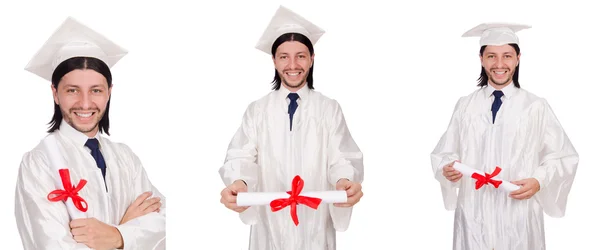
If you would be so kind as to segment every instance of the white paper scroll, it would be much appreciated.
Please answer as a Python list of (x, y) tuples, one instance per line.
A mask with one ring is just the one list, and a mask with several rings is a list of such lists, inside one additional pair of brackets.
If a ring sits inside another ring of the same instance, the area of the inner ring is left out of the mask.
[[(63, 184), (59, 174), (58, 174), (60, 169), (69, 169), (64, 160), (58, 150), (58, 143), (54, 135), (50, 134), (43, 141), (45, 147), (47, 151), (50, 163), (50, 167), (53, 172), (56, 173), (57, 178), (54, 179), (56, 188), (64, 190)], [(67, 200), (65, 203), (69, 214), (72, 220), (77, 219), (83, 218), (87, 218), (86, 213), (81, 211), (76, 208), (71, 198), (67, 198)], [(72, 185), (77, 185), (78, 181), (74, 183), (72, 179)]]
[[(237, 205), (240, 206), (268, 205), (274, 200), (279, 199), (283, 199), (291, 197), (288, 193), (284, 192), (241, 192), (237, 194)], [(347, 195), (346, 191), (321, 191), (319, 192), (301, 192), (299, 196), (313, 197), (322, 199), (321, 203), (347, 203)]]
[[(452, 167), (463, 174), (463, 178), (465, 177), (472, 178), (473, 173), (477, 173), (485, 177), (485, 173), (481, 171), (477, 170), (474, 169), (464, 164), (456, 161)], [(520, 187), (519, 186), (509, 182), (496, 178), (490, 178), (493, 180), (502, 181), (502, 182), (498, 188), (500, 188), (508, 192), (511, 192), (519, 189)], [(488, 184), (486, 185), (490, 185), (492, 184)]]

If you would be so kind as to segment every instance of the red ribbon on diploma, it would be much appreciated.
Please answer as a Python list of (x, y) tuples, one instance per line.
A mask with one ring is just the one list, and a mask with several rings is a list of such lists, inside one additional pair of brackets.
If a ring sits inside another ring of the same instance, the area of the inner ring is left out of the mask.
[(308, 197), (299, 195), (303, 189), (304, 183), (300, 176), (295, 176), (292, 182), (292, 190), (287, 192), (291, 196), (288, 198), (278, 199), (274, 200), (270, 203), (271, 211), (275, 212), (280, 210), (288, 206), (291, 206), (291, 216), (296, 226), (299, 224), (296, 208), (297, 204), (303, 204), (316, 210), (322, 200), (320, 198)]
[[(62, 182), (64, 190), (59, 189), (55, 190), (48, 194), (47, 199), (53, 202), (60, 201), (67, 201), (68, 198), (71, 198), (76, 208), (82, 212), (86, 212), (88, 208), (88, 204), (83, 198), (78, 195), (78, 192), (83, 188), (87, 181), (83, 179), (79, 181), (78, 185), (76, 187), (72, 185), (70, 177), (69, 169), (60, 169), (59, 172)], [(54, 197), (50, 196), (54, 195)]]
[(496, 188), (498, 188), (502, 182), (502, 181), (497, 180), (493, 180), (491, 179), (499, 174), (501, 170), (502, 169), (496, 166), (495, 170), (494, 171), (491, 175), (485, 172), (485, 176), (480, 175), (482, 174), (474, 173), (472, 174), (472, 178), (476, 179), (476, 190), (480, 188), (484, 185), (487, 184), (491, 184)]

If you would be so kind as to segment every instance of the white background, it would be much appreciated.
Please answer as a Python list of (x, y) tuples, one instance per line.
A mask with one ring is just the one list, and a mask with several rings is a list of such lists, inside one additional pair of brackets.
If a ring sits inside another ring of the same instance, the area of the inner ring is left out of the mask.
[(17, 1), (10, 8), (5, 0), (0, 6), (0, 169), (0, 189), (4, 191), (0, 212), (2, 249), (22, 249), (14, 217), (14, 187), (21, 157), (42, 139), (53, 111), (50, 84), (24, 70), (25, 64), (69, 14), (105, 35), (131, 52), (113, 68), (114, 84), (111, 112), (111, 140), (127, 143), (141, 158), (153, 183), (168, 197), (168, 249), (229, 249), (246, 249), (250, 229), (240, 222), (236, 214), (219, 204), (222, 183), (217, 171), (223, 162), (228, 144), (240, 123), (246, 106), (270, 91), (273, 67), (269, 56), (253, 48), (279, 4), (284, 4), (328, 31), (316, 45), (315, 89), (341, 102), (351, 133), (365, 155), (364, 197), (355, 208), (350, 230), (338, 234), (338, 249), (452, 249), (453, 213), (444, 209), (438, 184), (432, 176), (429, 154), (446, 128), (456, 101), (475, 90), (480, 68), (478, 38), (461, 38), (462, 33), (481, 22), (504, 21), (532, 24), (534, 28), (520, 32), (522, 54), (520, 80), (522, 87), (548, 100), (582, 158), (564, 219), (546, 218), (546, 241), (549, 249), (588, 249), (597, 246), (599, 215), (597, 177), (600, 173), (597, 161), (597, 144), (600, 138), (597, 106), (600, 58), (597, 8), (571, 0), (559, 3), (514, 1), (397, 1), (381, 2), (371, 0), (358, 3), (314, 1), (215, 1), (211, 3), (164, 1), (160, 3), (113, 1)]

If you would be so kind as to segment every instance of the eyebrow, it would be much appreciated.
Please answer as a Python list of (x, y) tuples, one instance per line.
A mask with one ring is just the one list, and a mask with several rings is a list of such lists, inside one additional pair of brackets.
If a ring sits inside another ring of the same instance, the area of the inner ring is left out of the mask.
[(517, 53), (509, 52), (504, 52), (500, 53), (494, 52), (488, 52), (484, 53), (485, 55), (494, 54), (505, 54), (503, 55), (508, 54), (512, 54), (510, 55), (515, 54)]
[[(63, 86), (66, 88), (80, 88), (79, 86), (71, 84), (67, 84)], [(97, 85), (93, 85), (89, 88), (92, 88), (105, 87), (101, 84), (95, 84)]]
[[(309, 54), (309, 52), (307, 52), (301, 51), (303, 52), (299, 52), (295, 53), (296, 55), (301, 54)], [(281, 52), (277, 54), (280, 55), (286, 55), (291, 54), (286, 52)]]

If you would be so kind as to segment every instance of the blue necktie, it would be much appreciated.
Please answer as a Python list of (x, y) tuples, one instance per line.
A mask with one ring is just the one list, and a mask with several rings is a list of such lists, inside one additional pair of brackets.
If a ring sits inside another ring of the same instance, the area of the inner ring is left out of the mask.
[[(97, 141), (96, 137), (91, 139), (88, 139), (84, 146), (86, 146), (91, 149), (91, 154), (95, 161), (96, 161), (97, 167), (101, 169), (103, 178), (105, 180), (106, 171), (106, 167), (104, 159), (102, 153), (100, 152), (98, 139)], [(106, 182), (105, 184), (105, 188), (106, 186)]]
[(290, 98), (290, 103), (288, 107), (288, 112), (290, 120), (290, 131), (292, 130), (292, 126), (293, 116), (298, 106), (297, 102), (296, 102), (299, 97), (300, 96), (296, 93), (290, 93), (288, 96), (289, 100)]
[(502, 103), (501, 98), (503, 96), (503, 92), (498, 90), (497, 90), (493, 92), (493, 94), (495, 98), (493, 103), (492, 106), (493, 122), (494, 124), (495, 122), (495, 118), (498, 111)]

